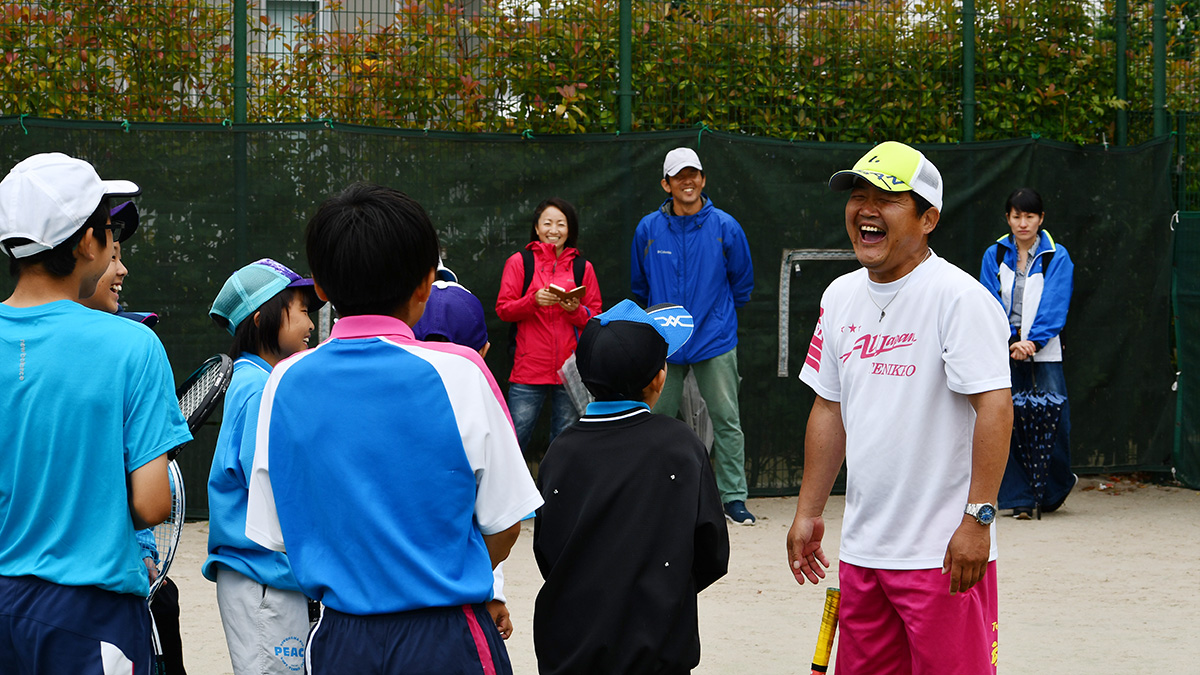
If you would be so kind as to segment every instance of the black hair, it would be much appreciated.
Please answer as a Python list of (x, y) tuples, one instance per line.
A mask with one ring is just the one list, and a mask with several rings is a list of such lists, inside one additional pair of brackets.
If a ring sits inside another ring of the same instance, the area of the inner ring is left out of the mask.
[(914, 191), (910, 191), (914, 201), (917, 216), (920, 217), (933, 206), (931, 202), (916, 192)]
[[(279, 354), (280, 348), (278, 336), (283, 323), (284, 315), (292, 301), (301, 291), (297, 288), (284, 288), (261, 305), (242, 321), (235, 330), (234, 340), (228, 354), (231, 358), (236, 359), (243, 353), (262, 354)], [(228, 322), (224, 317), (214, 316), (214, 321), (223, 329), (228, 326)], [(260, 315), (257, 325), (253, 319), (256, 312)]]
[(1005, 215), (1011, 213), (1014, 209), (1021, 212), (1044, 215), (1044, 208), (1042, 198), (1038, 192), (1031, 188), (1022, 187), (1015, 190), (1010, 194), (1005, 204)]
[(306, 227), (306, 247), (307, 259), (314, 278), (341, 316), (372, 314), (392, 315), (411, 298), (414, 292), (438, 263), (439, 255), (438, 239), (428, 215), (421, 205), (403, 192), (375, 184), (357, 182), (322, 203)]
[[(923, 216), (926, 211), (933, 207), (931, 202), (913, 190), (908, 190), (907, 193), (912, 197), (916, 214), (919, 217)], [(854, 178), (853, 187), (865, 187), (874, 185), (860, 176)]]
[(705, 172), (703, 169), (692, 166), (687, 166), (678, 170), (675, 174), (670, 176), (664, 175), (663, 180), (669, 181), (669, 179), (677, 176), (684, 170), (688, 168), (692, 168), (696, 169), (701, 177), (706, 177)]
[(535, 209), (533, 215), (531, 229), (530, 241), (539, 241), (537, 226), (541, 215), (548, 207), (553, 206), (563, 213), (567, 221), (568, 231), (565, 247), (576, 248), (579, 228), (576, 209), (568, 202), (558, 197), (552, 197), (542, 201)]
[[(27, 257), (17, 258), (10, 255), (9, 274), (17, 279), (24, 269), (40, 263), (50, 275), (61, 278), (67, 277), (74, 272), (76, 262), (74, 251), (81, 241), (88, 228), (92, 228), (93, 237), (103, 247), (107, 245), (107, 235), (105, 231), (109, 221), (108, 197), (104, 197), (100, 202), (94, 212), (88, 217), (80, 228), (64, 241), (49, 250), (43, 251)], [(23, 238), (11, 238), (5, 241), (5, 245), (8, 250), (32, 242)]]

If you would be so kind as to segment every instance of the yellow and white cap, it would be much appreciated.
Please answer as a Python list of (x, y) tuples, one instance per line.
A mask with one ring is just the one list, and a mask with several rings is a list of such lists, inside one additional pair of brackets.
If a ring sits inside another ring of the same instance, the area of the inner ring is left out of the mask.
[(852, 169), (837, 172), (829, 179), (829, 186), (836, 191), (848, 190), (853, 187), (856, 178), (862, 178), (879, 189), (890, 192), (912, 191), (924, 198), (940, 211), (943, 203), (943, 182), (939, 171), (921, 152), (905, 144), (893, 141), (888, 141), (875, 146), (857, 161)]

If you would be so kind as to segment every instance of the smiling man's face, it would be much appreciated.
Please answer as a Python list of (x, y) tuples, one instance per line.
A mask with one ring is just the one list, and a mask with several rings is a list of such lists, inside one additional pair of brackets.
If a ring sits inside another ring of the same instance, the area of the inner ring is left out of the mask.
[(900, 279), (912, 270), (925, 258), (928, 246), (928, 235), (936, 226), (939, 215), (937, 208), (931, 208), (921, 215), (917, 215), (916, 204), (911, 192), (887, 192), (859, 179), (851, 191), (845, 210), (846, 228), (857, 258), (868, 271), (871, 280), (884, 283)]
[(704, 173), (692, 167), (686, 167), (675, 174), (662, 180), (662, 188), (673, 197), (674, 211), (677, 215), (692, 215), (698, 212), (703, 205), (702, 198), (702, 192), (706, 182)]

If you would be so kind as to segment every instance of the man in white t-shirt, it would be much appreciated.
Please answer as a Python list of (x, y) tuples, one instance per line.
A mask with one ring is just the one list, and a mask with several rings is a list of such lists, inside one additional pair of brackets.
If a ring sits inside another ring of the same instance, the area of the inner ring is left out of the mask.
[(919, 151), (900, 143), (886, 142), (872, 149), (849, 170), (832, 175), (830, 188), (850, 191), (845, 211), (846, 229), (862, 269), (836, 279), (823, 294), (820, 316), (800, 378), (818, 394), (807, 423), (804, 472), (795, 518), (788, 536), (789, 563), (798, 582), (819, 582), (829, 564), (822, 547), (824, 506), (844, 459), (847, 467), (847, 488), (838, 573), (842, 597), (836, 670), (840, 675), (950, 672), (971, 675), (996, 672), (997, 630), (994, 505), (1007, 457), (1012, 417), (1005, 318), (982, 284), (930, 250), (928, 238), (939, 222), (943, 184), (937, 169)]

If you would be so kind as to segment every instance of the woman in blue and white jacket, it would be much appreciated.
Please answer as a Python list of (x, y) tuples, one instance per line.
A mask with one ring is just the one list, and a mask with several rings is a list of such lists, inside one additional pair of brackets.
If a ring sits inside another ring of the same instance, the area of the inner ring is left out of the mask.
[[(1041, 508), (1044, 513), (1060, 508), (1077, 481), (1070, 467), (1069, 435), (1070, 427), (1066, 385), (1063, 375), (1060, 334), (1065, 324), (1073, 288), (1073, 264), (1066, 249), (1041, 228), (1045, 215), (1041, 196), (1032, 188), (1019, 188), (1010, 195), (1005, 206), (1007, 220), (1011, 233), (1000, 238), (983, 255), (979, 279), (998, 300), (1009, 318), (1011, 327), (1010, 348), (1013, 394), (1034, 388), (1063, 395), (1064, 403), (1050, 460)], [(1028, 474), (1011, 453), (999, 493), (998, 508), (1013, 509), (1013, 517), (1029, 520), (1036, 501)]]

